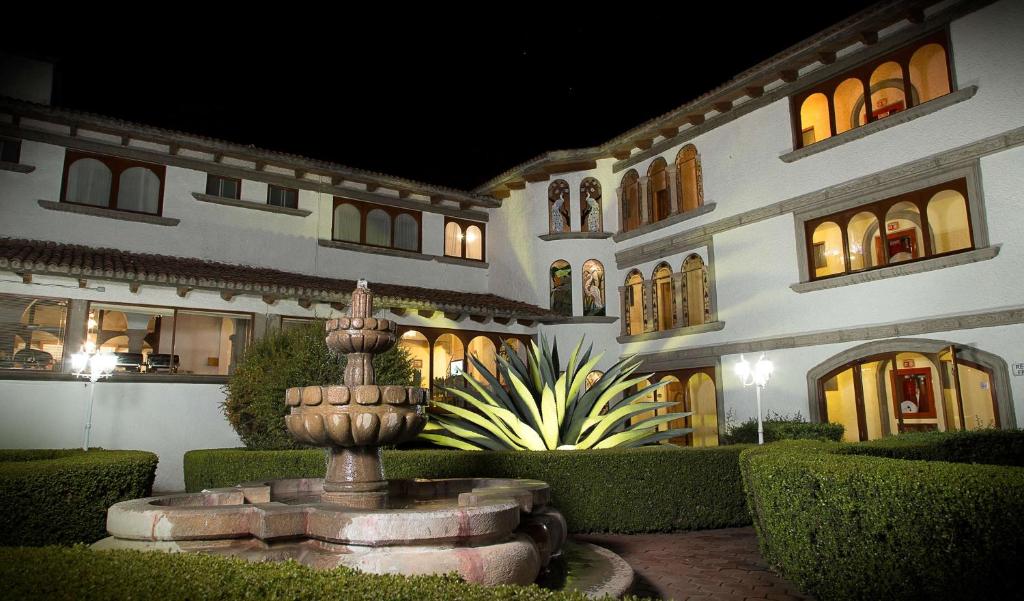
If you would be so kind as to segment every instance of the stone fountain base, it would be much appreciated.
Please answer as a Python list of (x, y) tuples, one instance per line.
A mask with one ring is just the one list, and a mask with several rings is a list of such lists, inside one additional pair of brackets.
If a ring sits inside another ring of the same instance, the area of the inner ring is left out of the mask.
[(566, 525), (560, 513), (548, 505), (550, 496), (548, 486), (541, 481), (490, 479), (403, 480), (389, 482), (388, 507), (368, 510), (321, 502), (323, 479), (285, 479), (204, 491), (200, 493), (139, 499), (115, 504), (108, 512), (107, 528), (111, 536), (94, 544), (95, 549), (130, 549), (179, 552), (200, 552), (235, 556), (253, 561), (292, 559), (315, 568), (346, 566), (373, 573), (430, 574), (457, 573), (466, 581), (489, 585), (533, 583), (551, 558), (559, 555), (566, 538)]

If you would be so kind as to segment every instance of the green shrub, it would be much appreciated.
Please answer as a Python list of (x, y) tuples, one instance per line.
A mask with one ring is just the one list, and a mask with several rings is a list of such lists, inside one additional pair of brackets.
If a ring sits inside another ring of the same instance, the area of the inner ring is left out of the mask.
[[(801, 415), (798, 413), (792, 416), (776, 414), (769, 414), (763, 421), (764, 439), (765, 443), (776, 442), (782, 440), (800, 440), (841, 441), (844, 433), (844, 425), (836, 423), (812, 423), (804, 421)], [(723, 444), (753, 444), (758, 442), (757, 425), (757, 418), (751, 418), (739, 424), (731, 426), (723, 437)]]
[(150, 495), (157, 464), (157, 455), (141, 451), (69, 450), (0, 450), (0, 545), (38, 545), (92, 542), (106, 536), (106, 512), (109, 506), (121, 501)]
[(804, 441), (791, 441), (744, 451), (740, 458), (744, 484), (763, 556), (788, 579), (819, 599), (1002, 599), (1019, 597), (1016, 583), (1011, 577), (1024, 554), (1024, 468), (900, 459), (872, 456), (885, 446), (894, 457), (902, 444), (908, 454), (923, 457), (916, 444), (901, 442), (849, 445)]
[(958, 463), (974, 463), (1024, 467), (1024, 431), (987, 429), (964, 432), (943, 432), (909, 433), (860, 444), (845, 451), (863, 455), (917, 460), (944, 461)]
[(95, 601), (131, 599), (137, 601), (176, 599), (205, 599), (225, 601), (263, 599), (301, 599), (305, 601), (365, 601), (386, 599), (400, 601), (443, 601), (447, 600), (480, 601), (588, 601), (584, 595), (574, 592), (556, 592), (536, 587), (507, 586), (488, 587), (466, 583), (453, 576), (425, 576), (373, 575), (342, 567), (329, 570), (317, 570), (292, 562), (251, 563), (238, 559), (187, 553), (175, 554), (129, 551), (92, 551), (84, 547), (66, 548), (0, 548), (0, 580), (5, 598), (24, 600), (74, 599)]
[[(247, 349), (225, 388), (226, 398), (223, 406), (226, 417), (247, 447), (255, 449), (286, 449), (299, 447), (286, 430), (284, 418), (289, 409), (284, 402), (285, 389), (291, 387), (342, 383), (346, 357), (335, 358), (326, 347), (324, 325), (322, 320), (287, 330), (272, 333), (250, 345)], [(413, 385), (417, 379), (410, 359), (405, 350), (396, 346), (374, 358), (376, 381), (380, 384)]]
[[(546, 481), (551, 487), (554, 505), (563, 513), (572, 532), (606, 532), (629, 533), (715, 528), (750, 524), (737, 465), (742, 446), (699, 449), (687, 449), (664, 445), (652, 447), (585, 451), (551, 451), (467, 452), (444, 450), (384, 451), (384, 466), (387, 477), (396, 479), (413, 478), (484, 477), (531, 478)], [(187, 490), (231, 486), (242, 481), (289, 477), (323, 477), (325, 468), (323, 451), (249, 451), (242, 449), (214, 449), (187, 452), (183, 461)]]

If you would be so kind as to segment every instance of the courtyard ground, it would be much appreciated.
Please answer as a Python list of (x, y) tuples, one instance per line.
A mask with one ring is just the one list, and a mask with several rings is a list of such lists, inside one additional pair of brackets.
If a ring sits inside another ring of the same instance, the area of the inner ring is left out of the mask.
[(771, 571), (759, 553), (756, 536), (753, 527), (746, 527), (667, 534), (633, 535), (576, 535), (576, 539), (604, 546), (618, 554), (632, 566), (636, 575), (633, 592), (638, 595), (676, 600), (743, 601), (749, 599), (767, 599), (775, 601), (810, 600), (794, 587)]

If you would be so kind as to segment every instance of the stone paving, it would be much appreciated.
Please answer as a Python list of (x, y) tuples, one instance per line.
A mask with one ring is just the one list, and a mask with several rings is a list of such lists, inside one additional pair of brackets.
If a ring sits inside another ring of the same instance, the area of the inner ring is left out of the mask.
[(748, 599), (767, 599), (775, 601), (810, 600), (793, 586), (771, 571), (760, 555), (754, 530), (749, 527), (668, 534), (636, 535), (578, 535), (574, 538), (603, 546), (622, 556), (633, 568), (636, 574), (633, 592), (638, 595), (680, 601), (744, 601)]

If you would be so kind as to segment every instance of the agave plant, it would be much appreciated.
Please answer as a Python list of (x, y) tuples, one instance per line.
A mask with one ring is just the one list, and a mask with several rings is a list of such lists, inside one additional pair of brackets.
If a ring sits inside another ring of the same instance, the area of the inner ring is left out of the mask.
[[(433, 416), (420, 437), (440, 445), (466, 450), (514, 450), (593, 449), (640, 446), (688, 434), (692, 428), (658, 430), (658, 426), (691, 415), (683, 412), (656, 413), (679, 404), (670, 402), (640, 401), (668, 382), (661, 382), (633, 392), (628, 391), (648, 379), (649, 375), (633, 376), (641, 362), (633, 356), (618, 361), (585, 391), (584, 384), (587, 376), (603, 356), (591, 357), (592, 346), (581, 354), (582, 338), (572, 352), (565, 370), (560, 369), (556, 341), (551, 349), (542, 336), (540, 348), (533, 342), (525, 363), (507, 343), (503, 343), (504, 354), (498, 356), (497, 376), (493, 374), (474, 356), (469, 357), (473, 367), (486, 379), (486, 385), (463, 373), (468, 389), (446, 388), (449, 393), (467, 402), (467, 409), (435, 400), (434, 405), (447, 411), (447, 415)], [(629, 425), (629, 419), (644, 413), (655, 413), (653, 417)], [(499, 377), (508, 383), (508, 391), (500, 384)]]

